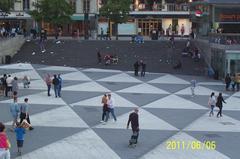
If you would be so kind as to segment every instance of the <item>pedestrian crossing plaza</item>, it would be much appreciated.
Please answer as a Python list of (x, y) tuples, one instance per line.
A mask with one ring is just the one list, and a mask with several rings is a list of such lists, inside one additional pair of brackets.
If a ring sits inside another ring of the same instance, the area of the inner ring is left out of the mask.
[[(19, 86), (18, 103), (23, 103), (26, 96), (29, 100), (30, 110), (30, 121), (35, 130), (26, 132), (22, 155), (18, 157), (16, 143), (15, 134), (8, 129), (6, 131), (12, 145), (10, 150), (12, 158), (17, 159), (239, 159), (240, 131), (240, 92), (225, 91), (225, 84), (221, 81), (216, 81), (205, 77), (201, 77), (182, 75), (176, 75), (164, 73), (151, 73), (147, 72), (145, 77), (135, 77), (133, 72), (106, 69), (84, 68), (75, 68), (71, 67), (38, 65), (22, 63), (7, 65), (1, 65), (0, 70), (1, 76), (4, 74), (10, 74), (14, 77), (18, 77)], [(128, 145), (132, 133), (131, 129), (126, 129), (129, 115), (135, 108), (139, 108), (139, 125), (140, 129), (138, 143), (135, 148), (129, 148)], [(114, 103), (117, 122), (113, 121), (112, 115), (106, 124), (101, 124), (102, 108), (102, 96), (106, 93), (111, 93)], [(44, 80), (47, 73), (52, 75), (57, 74), (61, 74), (63, 82), (61, 98), (55, 98), (54, 91), (51, 89), (51, 96), (47, 97), (47, 87)], [(214, 117), (209, 117), (209, 111), (208, 100), (211, 92), (215, 92), (216, 97), (221, 91), (226, 102), (223, 106), (223, 117), (219, 118), (215, 117), (219, 108), (215, 107)], [(9, 106), (13, 99), (1, 96), (0, 99), (0, 120), (10, 129), (12, 122), (12, 118), (9, 110)], [(24, 88), (21, 79), (26, 75), (31, 78), (30, 88)], [(198, 82), (195, 90), (195, 97), (191, 95), (190, 81), (194, 79)]]

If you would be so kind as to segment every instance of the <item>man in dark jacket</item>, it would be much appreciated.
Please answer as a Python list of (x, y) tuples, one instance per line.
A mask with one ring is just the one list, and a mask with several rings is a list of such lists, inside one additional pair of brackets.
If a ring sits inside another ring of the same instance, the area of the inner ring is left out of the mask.
[(133, 134), (137, 133), (135, 134), (137, 134), (136, 141), (137, 141), (139, 133), (139, 120), (138, 113), (138, 109), (137, 108), (133, 110), (135, 111), (133, 112), (129, 115), (129, 119), (127, 125), (127, 130), (129, 127), (130, 122), (131, 122), (131, 126)]
[(59, 82), (60, 84), (58, 77), (57, 79), (57, 75), (54, 75), (54, 78), (52, 82), (54, 86), (55, 97), (57, 98), (58, 94), (59, 86)]
[(229, 89), (230, 84), (231, 82), (231, 78), (229, 74), (227, 74), (225, 78), (226, 90), (227, 92)]
[(136, 61), (134, 64), (134, 70), (135, 76), (138, 76), (139, 68), (139, 61)]

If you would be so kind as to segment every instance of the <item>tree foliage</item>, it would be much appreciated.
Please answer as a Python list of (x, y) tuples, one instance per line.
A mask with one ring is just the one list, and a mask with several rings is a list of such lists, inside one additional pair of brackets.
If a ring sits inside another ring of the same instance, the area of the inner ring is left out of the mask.
[(30, 10), (30, 14), (36, 21), (41, 22), (42, 20), (49, 23), (56, 25), (62, 25), (62, 24), (70, 22), (71, 18), (71, 16), (74, 12), (72, 6), (65, 0), (42, 0), (35, 4), (35, 10), (31, 11)]
[(12, 7), (13, 9), (14, 4), (14, 0), (0, 0), (0, 12), (9, 13), (11, 9)]
[(109, 18), (112, 22), (117, 23), (123, 23), (127, 21), (130, 10), (130, 8), (131, 0), (107, 0), (103, 7), (101, 8), (100, 9), (100, 15), (104, 17)]

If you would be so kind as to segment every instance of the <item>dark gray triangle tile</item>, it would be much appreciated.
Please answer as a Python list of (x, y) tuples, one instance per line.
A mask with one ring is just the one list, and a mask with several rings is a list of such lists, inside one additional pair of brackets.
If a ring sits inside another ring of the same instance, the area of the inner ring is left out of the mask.
[(209, 108), (208, 103), (209, 96), (201, 95), (197, 95), (193, 97), (190, 96), (192, 95), (176, 95), (178, 96), (193, 102), (195, 103), (206, 107)]
[[(63, 139), (85, 130), (85, 128), (72, 128), (48, 127), (34, 127), (34, 130), (32, 131), (27, 131), (25, 137), (24, 145), (22, 151), (22, 155), (23, 155), (38, 149)], [(8, 136), (10, 140), (12, 146), (10, 150), (11, 152), (11, 158), (15, 158), (17, 157), (17, 153), (16, 140), (15, 133), (9, 132), (8, 131)]]
[(107, 88), (112, 91), (116, 91), (130, 87), (140, 84), (138, 83), (133, 83), (119, 82), (97, 82), (100, 84), (106, 88)]
[(139, 136), (138, 143), (135, 149), (129, 148), (128, 146), (129, 140), (132, 134), (132, 130), (116, 129), (99, 129), (95, 128), (97, 129), (93, 129), (105, 142), (111, 148), (123, 159), (135, 159), (139, 158), (150, 151), (155, 147), (167, 140), (169, 138), (177, 133), (177, 131), (168, 131), (148, 130), (140, 130)]
[(46, 77), (47, 73), (48, 73), (53, 76), (55, 74), (63, 74), (61, 75), (74, 72), (75, 71), (60, 71), (56, 70), (58, 71), (52, 70), (36, 70), (39, 75), (44, 79)]
[(83, 72), (83, 73), (93, 80), (96, 80), (109, 77), (120, 73), (108, 72)]
[[(227, 156), (232, 159), (239, 159), (239, 153), (240, 137), (240, 133), (238, 132), (202, 132), (194, 131), (192, 132), (185, 132), (187, 133), (193, 137), (197, 139), (202, 142), (206, 142), (208, 141), (212, 142), (212, 141), (216, 143), (216, 150), (221, 153)], [(211, 151), (213, 150), (208, 150)]]
[[(46, 105), (34, 104), (30, 104), (30, 117), (31, 119), (31, 115), (32, 115), (43, 112), (57, 108), (61, 107), (62, 106), (54, 105)], [(0, 121), (5, 122), (12, 121), (12, 118), (10, 112), (10, 103), (1, 103), (0, 106), (1, 113), (0, 117)], [(19, 105), (22, 105), (20, 104), (24, 102), (23, 101), (19, 101)]]
[[(72, 108), (87, 124), (91, 127), (98, 125), (102, 119), (102, 107), (84, 106), (76, 106)], [(135, 108), (124, 108), (116, 107), (115, 109), (114, 107), (115, 114), (117, 118), (121, 115), (129, 112)], [(112, 119), (109, 120), (112, 121)], [(110, 117), (111, 119), (111, 114)]]
[(29, 89), (25, 88), (27, 89), (19, 89), (18, 93), (18, 97), (20, 97), (30, 95), (37, 94), (41, 92), (43, 92), (43, 90), (35, 90)]
[(166, 97), (167, 96), (169, 95), (167, 94), (152, 94), (136, 93), (116, 93), (118, 94), (126, 99), (130, 101), (138, 106), (143, 106), (150, 103), (162, 98)]
[(62, 83), (63, 82), (62, 84), (62, 88), (74, 85), (82, 84), (83, 83), (88, 83), (85, 81), (81, 81), (69, 80), (65, 80), (63, 79)]
[[(126, 74), (130, 74), (129, 75), (136, 78), (144, 82), (147, 82), (155, 79), (163, 76), (167, 74), (161, 73), (146, 73), (144, 77), (138, 76), (138, 77), (135, 76), (133, 72), (129, 73)], [(139, 71), (139, 75), (141, 74)]]
[(223, 113), (222, 111), (223, 116), (226, 115), (235, 119), (239, 120), (240, 122), (240, 114), (239, 116), (240, 112), (238, 111), (230, 111), (226, 110), (225, 112), (224, 108), (224, 104), (223, 107), (223, 111), (222, 109)]
[(153, 114), (158, 117), (162, 119), (175, 127), (179, 129), (183, 129), (184, 128), (206, 113), (209, 110), (199, 110), (177, 109), (163, 109), (147, 108), (143, 108), (145, 109)]
[(200, 85), (202, 86), (210, 89), (216, 91), (216, 97), (218, 94), (218, 92), (225, 93), (223, 94), (231, 95), (235, 93), (236, 92), (230, 91), (225, 91), (225, 86), (224, 85), (220, 86), (222, 85)]
[(149, 83), (149, 84), (161, 89), (162, 89), (168, 92), (173, 93), (177, 92), (190, 86), (186, 84), (163, 84), (153, 83)]
[(87, 98), (92, 98), (98, 96), (102, 94), (101, 92), (89, 92), (73, 91), (62, 91), (62, 99), (68, 104), (70, 104), (78, 102), (82, 100), (89, 99)]
[(28, 69), (24, 70), (26, 69), (0, 69), (0, 72), (1, 78), (3, 74), (8, 74), (6, 75), (19, 72), (30, 71)]

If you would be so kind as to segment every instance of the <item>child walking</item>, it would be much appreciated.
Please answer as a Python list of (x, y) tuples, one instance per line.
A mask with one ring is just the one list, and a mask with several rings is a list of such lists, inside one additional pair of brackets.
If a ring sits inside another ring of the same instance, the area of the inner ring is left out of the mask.
[(15, 129), (16, 137), (17, 141), (18, 153), (20, 156), (22, 152), (23, 142), (24, 144), (24, 138), (25, 130), (20, 123), (17, 123), (17, 127)]

